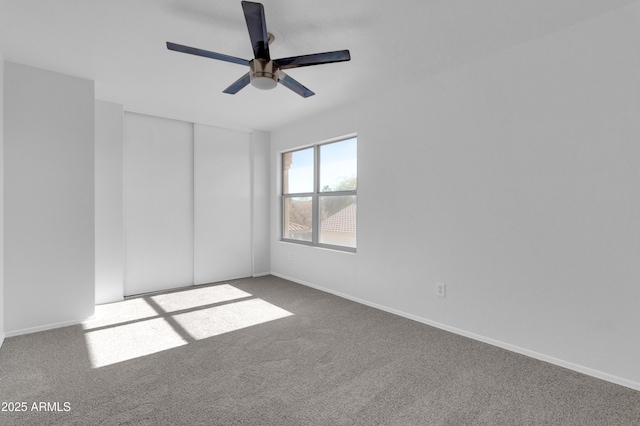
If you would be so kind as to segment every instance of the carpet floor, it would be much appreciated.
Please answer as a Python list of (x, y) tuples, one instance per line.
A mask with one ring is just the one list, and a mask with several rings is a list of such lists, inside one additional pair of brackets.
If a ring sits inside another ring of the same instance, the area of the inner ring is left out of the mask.
[(469, 339), (272, 276), (233, 281), (144, 296), (97, 307), (95, 318), (81, 325), (7, 338), (0, 351), (0, 425), (297, 425), (640, 425), (640, 392)]

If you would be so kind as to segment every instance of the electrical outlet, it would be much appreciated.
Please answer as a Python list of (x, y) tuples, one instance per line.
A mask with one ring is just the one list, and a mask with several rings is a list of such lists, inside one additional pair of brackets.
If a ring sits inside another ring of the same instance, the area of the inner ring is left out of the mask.
[(436, 295), (440, 297), (446, 297), (446, 285), (443, 283), (436, 283)]
[(292, 260), (292, 253), (289, 251), (287, 254), (287, 260), (290, 261)]

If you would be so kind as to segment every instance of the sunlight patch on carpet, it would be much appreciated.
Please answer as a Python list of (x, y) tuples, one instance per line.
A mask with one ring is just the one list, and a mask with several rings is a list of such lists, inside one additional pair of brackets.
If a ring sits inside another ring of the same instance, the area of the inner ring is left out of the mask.
[(294, 314), (228, 284), (219, 285), (156, 295), (143, 296), (120, 302), (96, 306), (95, 317), (83, 323), (85, 341), (92, 368), (98, 368), (146, 356), (185, 345), (203, 339), (287, 317)]
[(214, 336), (293, 315), (293, 314), (287, 311), (260, 299), (253, 299), (176, 315), (173, 317), (180, 325), (185, 330), (197, 340), (203, 339)]
[(166, 312), (173, 312), (179, 310), (187, 309), (205, 305), (224, 302), (252, 296), (251, 294), (227, 284), (209, 287), (199, 288), (175, 293), (163, 294), (150, 297), (154, 301)]
[(158, 312), (143, 299), (139, 298), (113, 303), (95, 306), (95, 313), (93, 318), (82, 323), (83, 329), (88, 330), (133, 321), (154, 317), (158, 317)]
[(163, 318), (157, 318), (144, 321), (85, 332), (85, 339), (89, 354), (90, 361), (93, 368), (97, 368), (159, 352), (187, 344), (186, 340)]

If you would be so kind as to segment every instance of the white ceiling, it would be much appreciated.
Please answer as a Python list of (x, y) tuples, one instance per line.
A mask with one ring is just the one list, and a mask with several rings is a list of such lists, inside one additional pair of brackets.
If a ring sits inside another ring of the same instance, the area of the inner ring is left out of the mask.
[(289, 70), (288, 74), (315, 92), (315, 96), (304, 99), (280, 85), (273, 91), (261, 91), (249, 85), (236, 95), (222, 94), (223, 90), (248, 70), (244, 66), (168, 51), (164, 45), (168, 41), (248, 59), (253, 57), (240, 0), (0, 0), (0, 51), (7, 60), (94, 80), (96, 85), (96, 98), (123, 104), (127, 110), (221, 126), (271, 130), (288, 123), (381, 90), (411, 82), (561, 29), (639, 0), (307, 0), (263, 0), (268, 28), (278, 38), (270, 48), (273, 58), (345, 49), (351, 51), (352, 61)]

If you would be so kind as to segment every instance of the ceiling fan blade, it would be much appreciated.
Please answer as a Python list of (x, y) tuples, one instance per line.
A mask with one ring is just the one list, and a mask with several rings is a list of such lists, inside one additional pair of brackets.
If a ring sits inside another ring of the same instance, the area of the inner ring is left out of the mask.
[(215, 59), (247, 66), (249, 65), (249, 61), (244, 59), (222, 54), (200, 49), (182, 45), (170, 42), (166, 42), (167, 48), (174, 51)]
[(342, 50), (340, 51), (327, 52), (321, 53), (285, 58), (275, 60), (280, 69), (287, 69), (308, 66), (331, 63), (347, 61), (351, 60), (349, 50)]
[(270, 60), (268, 41), (268, 36), (264, 9), (262, 4), (248, 1), (242, 1), (242, 6), (255, 58)]
[(303, 97), (306, 98), (315, 95), (315, 93), (300, 83), (283, 72), (279, 70), (278, 75), (278, 79), (281, 84)]
[(251, 74), (247, 73), (244, 75), (239, 79), (224, 90), (223, 93), (231, 94), (235, 94), (250, 83), (250, 75)]

